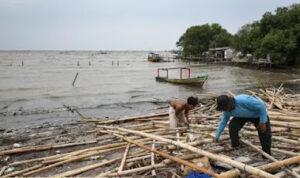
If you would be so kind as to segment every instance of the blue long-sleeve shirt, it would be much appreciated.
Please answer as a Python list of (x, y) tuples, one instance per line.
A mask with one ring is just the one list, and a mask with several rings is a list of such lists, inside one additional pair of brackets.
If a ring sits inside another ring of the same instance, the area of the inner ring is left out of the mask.
[(231, 116), (233, 117), (244, 118), (259, 118), (259, 119), (261, 123), (266, 123), (268, 119), (268, 115), (266, 107), (264, 103), (259, 99), (254, 96), (250, 95), (242, 94), (243, 95), (238, 95), (234, 98), (235, 100), (235, 108), (229, 112), (223, 112), (223, 115), (219, 124), (218, 133), (217, 131), (216, 137), (218, 140), (221, 135), (228, 121)]

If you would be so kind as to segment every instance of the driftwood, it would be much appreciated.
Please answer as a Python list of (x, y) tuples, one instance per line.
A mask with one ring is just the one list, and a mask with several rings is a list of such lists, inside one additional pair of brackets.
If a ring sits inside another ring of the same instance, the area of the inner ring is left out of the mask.
[(221, 157), (206, 151), (196, 148), (184, 143), (171, 140), (163, 138), (159, 136), (145, 133), (138, 131), (131, 130), (119, 128), (116, 129), (125, 132), (131, 133), (158, 140), (173, 144), (177, 146), (179, 146), (195, 153), (202, 154), (200, 155), (206, 156), (211, 159), (220, 161), (226, 163), (230, 165), (246, 171), (252, 174), (257, 175), (263, 177), (276, 177), (268, 173), (253, 167), (249, 166), (245, 166), (245, 164), (229, 159), (225, 157)]
[[(151, 166), (154, 166), (155, 164), (155, 157), (153, 156), (155, 156), (153, 152), (151, 152)], [(155, 140), (153, 140), (152, 146), (152, 150), (156, 149), (155, 148)], [(151, 171), (152, 176), (156, 176), (156, 171), (154, 170)]]
[(227, 178), (233, 178), (238, 177), (241, 173), (239, 169), (232, 169), (232, 170), (225, 172), (219, 175), (222, 177)]
[[(91, 122), (97, 122), (99, 124), (111, 124), (115, 123), (124, 122), (135, 120), (148, 118), (157, 117), (166, 116), (170, 113), (160, 113), (160, 114), (144, 115), (145, 116), (132, 117), (120, 119), (113, 120), (103, 121), (98, 120), (94, 121)], [(84, 122), (89, 122), (89, 120), (81, 120)]]
[(9, 164), (9, 166), (16, 166), (29, 163), (40, 161), (43, 161), (47, 159), (54, 159), (65, 156), (69, 153), (65, 153), (67, 154), (59, 154), (51, 156), (44, 157), (31, 159), (27, 160), (20, 161)]
[(8, 167), (9, 166), (5, 166), (1, 168), (0, 172), (0, 176), (2, 176), (5, 171)]
[[(64, 173), (60, 174), (59, 174), (53, 177), (64, 177), (77, 175), (84, 172), (100, 167), (110, 164), (111, 164), (120, 160), (121, 160), (121, 158), (118, 158), (114, 159), (107, 161), (90, 165), (80, 168), (68, 171)], [(137, 152), (133, 152), (132, 155), (134, 155), (139, 153), (142, 151), (135, 151)]]
[(266, 165), (262, 166), (262, 168), (260, 169), (267, 171), (268, 169), (268, 171), (276, 169), (282, 167), (287, 166), (291, 164), (299, 163), (300, 161), (300, 156), (297, 156), (283, 160), (279, 161)]
[(270, 149), (275, 152), (281, 153), (284, 154), (291, 156), (296, 156), (300, 155), (300, 153), (297, 153), (289, 151), (278, 149), (274, 148)]
[[(223, 163), (231, 165), (231, 170), (222, 173), (217, 176), (227, 177), (236, 176), (245, 173), (251, 174), (250, 177), (270, 177), (280, 175), (284, 175), (285, 171), (274, 175), (264, 172), (269, 170), (273, 172), (276, 169), (283, 168), (291, 164), (296, 164), (300, 162), (299, 158), (300, 132), (300, 112), (294, 108), (300, 108), (300, 95), (296, 95), (286, 94), (284, 90), (280, 91), (277, 89), (264, 89), (257, 92), (248, 91), (252, 94), (262, 99), (265, 103), (267, 107), (273, 107), (268, 111), (272, 129), (272, 152), (276, 151), (280, 156), (277, 158), (281, 158), (291, 155), (298, 155), (285, 160), (272, 160), (275, 162), (270, 164), (260, 161), (248, 165), (232, 160), (236, 155), (231, 158), (232, 150), (228, 148), (229, 144), (228, 128), (224, 129), (224, 133), (221, 138), (222, 142), (216, 143), (212, 143), (212, 138), (217, 129), (222, 113), (215, 110), (216, 105), (215, 100), (216, 95), (201, 99), (201, 106), (197, 107), (189, 112), (189, 117), (192, 123), (189, 128), (185, 127), (173, 129), (169, 128), (168, 117), (168, 113), (138, 116), (116, 120), (110, 120), (102, 121), (98, 119), (89, 118), (81, 120), (87, 122), (95, 122), (97, 128), (87, 132), (96, 133), (93, 135), (101, 146), (96, 145), (83, 145), (68, 153), (60, 154), (44, 157), (38, 157), (33, 159), (20, 161), (11, 163), (11, 159), (7, 161), (9, 166), (17, 166), (16, 169), (24, 168), (23, 169), (6, 175), (25, 176), (31, 175), (41, 176), (41, 172), (57, 166), (63, 166), (63, 172), (55, 173), (57, 177), (71, 176), (75, 176), (88, 171), (92, 171), (97, 168), (101, 170), (100, 176), (105, 177), (130, 176), (145, 177), (151, 175), (155, 175), (160, 176), (165, 175), (182, 176), (182, 173), (174, 166), (179, 164), (168, 159), (161, 161), (163, 157), (157, 154), (140, 148), (133, 144), (131, 147), (141, 149), (134, 153), (128, 153), (122, 164), (116, 163), (122, 160), (122, 156), (117, 158), (110, 158), (110, 155), (116, 152), (120, 153), (125, 151), (128, 143), (110, 133), (116, 134), (126, 139), (146, 145), (152, 145), (151, 150), (155, 150), (163, 153), (171, 152), (173, 156), (185, 160), (189, 159), (184, 155), (193, 152), (196, 158), (205, 155), (211, 160), (221, 160)], [(254, 143), (258, 145), (257, 132), (255, 127), (246, 125), (240, 132)], [(78, 167), (78, 164), (90, 159), (94, 160), (92, 164)], [(103, 170), (106, 165), (111, 165), (111, 171), (103, 172)], [(244, 148), (250, 153), (252, 149)], [(71, 136), (71, 134), (64, 134), (64, 136)], [(49, 137), (48, 140), (56, 137)], [(118, 170), (123, 165), (121, 171)], [(70, 166), (69, 170), (64, 170)], [(153, 142), (155, 139), (155, 146)]]
[(268, 108), (268, 109), (272, 109), (273, 107), (274, 102), (277, 96), (281, 91), (282, 93), (283, 87), (282, 89), (283, 84), (281, 84), (279, 88), (278, 87), (277, 91), (272, 98), (271, 102)]
[(119, 172), (121, 172), (123, 169), (125, 164), (126, 158), (127, 160), (127, 155), (129, 151), (130, 145), (130, 143), (127, 144), (122, 160), (118, 171)]
[[(91, 154), (92, 153), (97, 154), (97, 152), (102, 151), (104, 151), (101, 153), (103, 153), (120, 149), (125, 147), (126, 143), (124, 141), (123, 143), (119, 143), (102, 146), (86, 149), (73, 152), (72, 152), (68, 154), (63, 157), (62, 157), (47, 159), (44, 161), (42, 162), (45, 164), (53, 163), (61, 161), (68, 160), (79, 155), (81, 155), (85, 153)], [(139, 139), (139, 141), (145, 141), (150, 140), (152, 139)]]
[(27, 172), (40, 168), (44, 165), (40, 164), (38, 165), (36, 165), (32, 167), (26, 169), (20, 170), (22, 171), (17, 171), (10, 174), (8, 174), (2, 177), (14, 177)]
[[(286, 172), (284, 171), (282, 171), (274, 175), (281, 178), (286, 177)], [(296, 166), (298, 167), (292, 168), (292, 171), (297, 172), (299, 172), (300, 170), (300, 166)]]
[(84, 172), (97, 168), (103, 166), (113, 163), (120, 160), (122, 158), (117, 158), (115, 159), (114, 159), (107, 161), (91, 165), (87, 166), (77, 169), (65, 172), (66, 173), (59, 174), (52, 177), (64, 177), (77, 175)]
[[(24, 176), (27, 176), (38, 173), (42, 171), (44, 171), (48, 169), (62, 165), (68, 163), (76, 161), (87, 157), (103, 153), (108, 152), (112, 150), (114, 149), (106, 149), (106, 150), (95, 151), (91, 153), (85, 154), (86, 155), (75, 156), (69, 159), (52, 164), (49, 165), (38, 169), (36, 170), (25, 173)], [(114, 148), (115, 151), (116, 150), (121, 149), (124, 147), (122, 146), (118, 147)]]
[(0, 152), (0, 156), (4, 155), (8, 155), (12, 154), (28, 152), (35, 151), (39, 151), (51, 149), (61, 148), (75, 146), (81, 145), (90, 144), (96, 143), (96, 141), (88, 141), (90, 142), (73, 143), (63, 144), (59, 144), (43, 145), (31, 147), (27, 147), (15, 149), (3, 151)]
[(291, 150), (300, 151), (300, 147), (292, 146), (278, 145), (272, 145), (273, 148), (277, 148)]
[[(241, 140), (243, 143), (251, 147), (264, 156), (270, 160), (274, 162), (278, 162), (279, 161), (267, 153), (260, 149), (254, 145), (248, 142), (249, 141)], [(285, 167), (284, 166), (285, 171), (286, 171), (291, 175), (295, 177), (300, 178), (300, 177), (297, 173), (292, 171)]]
[[(171, 163), (173, 162), (173, 161), (169, 159), (166, 159), (161, 162), (157, 164), (143, 167), (139, 168), (132, 169), (123, 171), (119, 173), (104, 173), (100, 175), (102, 176), (106, 175), (104, 174), (111, 176), (116, 176), (121, 175), (119, 176), (127, 175), (135, 173), (142, 171), (146, 171), (151, 170), (157, 168), (161, 168), (165, 167)], [(188, 154), (190, 155), (180, 156), (179, 158), (184, 160), (188, 160), (200, 157), (202, 156), (198, 154)]]
[(152, 149), (144, 145), (134, 141), (126, 138), (120, 135), (116, 134), (113, 134), (125, 140), (130, 143), (134, 144), (140, 147), (149, 151), (154, 152), (154, 153), (171, 160), (184, 165), (192, 168), (198, 171), (203, 172), (212, 176), (219, 177), (220, 177), (219, 175), (215, 173), (210, 170), (208, 170), (204, 168), (198, 166), (190, 162), (184, 160), (177, 157), (172, 156), (165, 153), (159, 151), (155, 149)]
[[(282, 137), (276, 136), (272, 136), (272, 139), (278, 141), (282, 142), (296, 145), (300, 145), (300, 142), (298, 141), (293, 140), (284, 138)], [(246, 131), (245, 131), (242, 133), (246, 135), (257, 136), (257, 133)]]

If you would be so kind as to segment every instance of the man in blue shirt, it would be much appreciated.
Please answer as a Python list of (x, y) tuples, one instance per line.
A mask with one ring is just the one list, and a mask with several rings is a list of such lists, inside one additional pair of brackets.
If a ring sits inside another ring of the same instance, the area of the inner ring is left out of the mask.
[(258, 98), (254, 96), (250, 95), (242, 94), (235, 97), (230, 97), (226, 95), (222, 95), (217, 98), (217, 110), (224, 111), (222, 118), (219, 125), (218, 131), (214, 139), (215, 142), (217, 142), (221, 135), (230, 117), (233, 117), (229, 124), (229, 130), (232, 146), (233, 147), (239, 147), (239, 132), (246, 122), (252, 122), (257, 129), (261, 145), (264, 152), (271, 154), (271, 131), (270, 124), (266, 107), (264, 103)]

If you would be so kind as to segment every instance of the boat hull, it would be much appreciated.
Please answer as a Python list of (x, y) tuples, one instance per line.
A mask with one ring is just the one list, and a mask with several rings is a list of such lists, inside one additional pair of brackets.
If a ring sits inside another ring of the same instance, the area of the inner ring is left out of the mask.
[(163, 59), (159, 58), (148, 58), (148, 61), (153, 62), (159, 62)]
[(188, 85), (192, 85), (203, 86), (204, 82), (206, 81), (208, 77), (207, 76), (203, 76), (203, 77), (192, 78), (188, 79), (170, 79), (162, 77), (156, 77), (156, 80), (160, 82), (166, 82), (176, 84)]

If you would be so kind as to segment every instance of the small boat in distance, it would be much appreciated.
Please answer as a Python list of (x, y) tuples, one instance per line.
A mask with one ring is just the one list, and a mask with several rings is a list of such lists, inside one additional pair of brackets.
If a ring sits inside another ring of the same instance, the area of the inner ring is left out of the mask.
[[(181, 67), (177, 68), (158, 68), (157, 71), (156, 81), (163, 82), (167, 82), (177, 84), (192, 85), (196, 85), (202, 87), (204, 83), (208, 78), (208, 75), (199, 76), (191, 78), (191, 72), (190, 68), (184, 67)], [(180, 71), (180, 78), (178, 79), (170, 79), (168, 78), (169, 70), (173, 70), (175, 69), (179, 69)], [(187, 70), (188, 72), (188, 78), (182, 78), (183, 70)], [(166, 77), (160, 77), (160, 72), (162, 71), (166, 71)]]
[(160, 55), (153, 52), (149, 52), (148, 55), (148, 61), (153, 62), (161, 62), (163, 60), (161, 56)]

